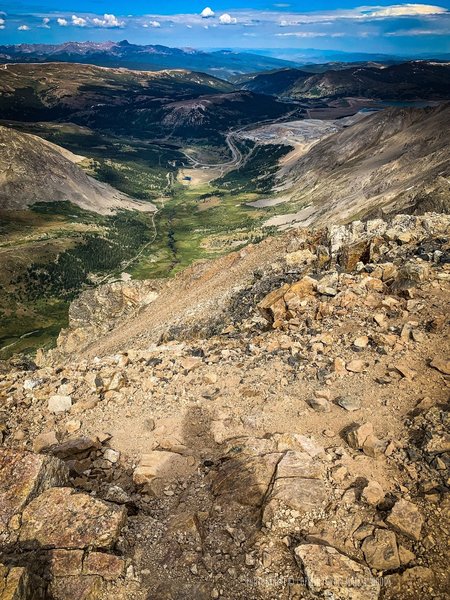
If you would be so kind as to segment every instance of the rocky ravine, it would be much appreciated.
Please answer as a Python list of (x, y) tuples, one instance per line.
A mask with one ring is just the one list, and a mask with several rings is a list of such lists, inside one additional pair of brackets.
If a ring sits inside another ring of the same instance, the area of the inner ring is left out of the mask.
[[(106, 599), (295, 599), (332, 598), (336, 600), (415, 599), (422, 596), (444, 600), (448, 595), (449, 474), (448, 387), (450, 371), (448, 335), (449, 253), (450, 217), (428, 213), (422, 217), (396, 216), (389, 224), (379, 220), (313, 231), (297, 231), (230, 258), (232, 289), (222, 304), (214, 301), (214, 279), (220, 292), (226, 289), (222, 259), (201, 272), (174, 301), (172, 311), (207, 290), (211, 296), (201, 300), (210, 313), (182, 311), (182, 320), (161, 314), (158, 328), (150, 316), (167, 291), (164, 287), (132, 293), (130, 303), (119, 300), (109, 334), (101, 325), (100, 309), (91, 333), (100, 339), (70, 354), (67, 346), (34, 362), (18, 357), (2, 367), (0, 429), (0, 488), (1, 598)], [(260, 257), (258, 268), (251, 270), (253, 252)], [(119, 347), (113, 346), (114, 326)]]

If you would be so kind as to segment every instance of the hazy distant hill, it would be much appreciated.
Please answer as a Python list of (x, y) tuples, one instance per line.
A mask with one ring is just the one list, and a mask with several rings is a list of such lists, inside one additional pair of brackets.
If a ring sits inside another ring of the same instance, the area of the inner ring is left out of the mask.
[(166, 47), (161, 45), (144, 45), (132, 44), (125, 40), (120, 42), (69, 42), (57, 45), (35, 44), (25, 44), (6, 46), (0, 46), (0, 62), (50, 62), (54, 61), (86, 63), (109, 67), (123, 67), (142, 70), (183, 69), (206, 72), (221, 77), (227, 77), (234, 74), (248, 73), (286, 67), (296, 63), (292, 61), (287, 61), (246, 52), (238, 52), (223, 50), (208, 52), (187, 48), (183, 49)]
[(240, 80), (240, 87), (256, 92), (300, 99), (336, 98), (348, 96), (390, 100), (441, 99), (450, 98), (450, 64), (427, 61), (413, 61), (389, 66), (379, 65), (360, 65), (337, 69), (330, 69), (322, 73), (312, 74), (299, 69), (287, 69), (256, 75), (245, 81)]

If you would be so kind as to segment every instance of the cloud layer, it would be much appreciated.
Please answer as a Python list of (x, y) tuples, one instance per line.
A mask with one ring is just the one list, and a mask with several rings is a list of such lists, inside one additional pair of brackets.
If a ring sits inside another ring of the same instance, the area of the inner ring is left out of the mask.
[(371, 42), (373, 47), (388, 48), (405, 44), (405, 39), (425, 39), (429, 44), (432, 39), (450, 47), (445, 35), (450, 29), (450, 11), (446, 7), (433, 4), (413, 3), (399, 3), (386, 6), (373, 5), (342, 9), (293, 11), (288, 3), (276, 3), (272, 10), (238, 9), (220, 11), (213, 5), (206, 6), (198, 13), (127, 15), (116, 15), (111, 12), (102, 14), (54, 12), (50, 14), (16, 14), (9, 16), (0, 12), (0, 45), (3, 37), (9, 34), (13, 40), (13, 31), (31, 31), (26, 40), (45, 41), (45, 30), (51, 30), (58, 39), (91, 39), (95, 40), (120, 39), (105, 31), (111, 32), (116, 30), (118, 35), (140, 43), (159, 43), (174, 46), (190, 45), (195, 46), (234, 46), (275, 47), (280, 44), (302, 46), (302, 40), (316, 47), (315, 39), (322, 44), (339, 44), (343, 47), (346, 39), (363, 40), (366, 46)]

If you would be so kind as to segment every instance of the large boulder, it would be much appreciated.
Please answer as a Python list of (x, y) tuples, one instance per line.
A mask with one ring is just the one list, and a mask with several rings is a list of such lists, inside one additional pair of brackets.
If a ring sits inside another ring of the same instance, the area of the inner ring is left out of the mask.
[(23, 510), (30, 501), (49, 488), (66, 484), (68, 480), (68, 469), (62, 461), (54, 457), (39, 455), (27, 452), (20, 452), (4, 449), (0, 449), (0, 542), (7, 543), (12, 541), (20, 524), (20, 517)]
[(323, 598), (333, 598), (333, 600), (377, 600), (380, 592), (379, 585), (368, 568), (356, 562), (329, 546), (313, 544), (302, 544), (295, 549), (295, 557), (304, 573), (309, 590)]
[(126, 521), (126, 509), (97, 499), (69, 488), (53, 488), (44, 492), (29, 503), (22, 514), (22, 525), (20, 529), (19, 539), (24, 547), (57, 548), (73, 549), (90, 547), (100, 549), (109, 549), (114, 546)]

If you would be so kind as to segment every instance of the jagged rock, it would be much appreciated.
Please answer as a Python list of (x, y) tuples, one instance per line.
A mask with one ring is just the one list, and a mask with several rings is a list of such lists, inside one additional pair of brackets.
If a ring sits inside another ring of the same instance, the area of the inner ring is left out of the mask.
[(446, 452), (450, 452), (450, 434), (443, 432), (441, 433), (437, 432), (433, 432), (426, 441), (423, 447), (424, 447), (425, 451), (431, 454), (441, 454)]
[(102, 549), (109, 549), (114, 545), (126, 520), (126, 512), (125, 508), (112, 505), (69, 488), (53, 488), (47, 490), (31, 501), (22, 513), (22, 526), (20, 530), (19, 538), (23, 545), (32, 547), (36, 545), (46, 548), (61, 548), (72, 549), (90, 547)]
[(324, 398), (320, 398), (314, 397), (309, 400), (309, 403), (311, 407), (312, 408), (317, 412), (330, 412), (331, 408), (330, 409), (330, 404), (328, 400)]
[(368, 336), (364, 335), (365, 336), (360, 336), (355, 339), (353, 343), (354, 347), (358, 349), (363, 349), (367, 347), (369, 343), (369, 339)]
[(65, 412), (70, 410), (72, 406), (72, 400), (71, 396), (63, 395), (54, 395), (49, 398), (48, 404), (48, 408), (50, 412), (55, 413), (60, 413)]
[(52, 486), (63, 485), (67, 483), (68, 477), (67, 467), (57, 458), (25, 452), (17, 452), (4, 449), (0, 449), (0, 541), (8, 541), (11, 534), (11, 528), (12, 520), (20, 515), (27, 504), (34, 498)]
[(302, 249), (294, 252), (289, 252), (291, 253), (286, 254), (285, 259), (287, 266), (293, 267), (310, 264), (317, 258), (310, 250), (306, 249)]
[(48, 431), (50, 432), (45, 432), (36, 436), (33, 442), (33, 451), (37, 453), (47, 450), (53, 446), (57, 445), (59, 442), (56, 436), (55, 431)]
[(362, 360), (358, 359), (354, 359), (346, 364), (346, 367), (347, 371), (355, 373), (362, 373), (365, 369), (365, 362)]
[(347, 429), (346, 436), (347, 441), (350, 446), (355, 449), (362, 450), (367, 456), (376, 457), (383, 451), (383, 443), (374, 435), (372, 423), (365, 423), (360, 425), (356, 424)]
[(344, 409), (349, 412), (353, 412), (358, 410), (362, 407), (361, 406), (359, 399), (355, 398), (345, 397), (341, 397), (337, 400), (337, 404)]
[(375, 529), (373, 535), (365, 538), (362, 544), (362, 550), (367, 564), (372, 568), (383, 571), (396, 569), (400, 567), (400, 561), (395, 533), (391, 531), (383, 529)]
[(103, 455), (105, 459), (114, 464), (117, 463), (120, 457), (120, 452), (114, 450), (110, 448), (108, 448), (104, 451)]
[(375, 481), (369, 481), (367, 485), (364, 488), (361, 494), (361, 499), (368, 504), (372, 506), (376, 506), (384, 499), (385, 495), (383, 489), (379, 483)]
[(450, 375), (450, 360), (446, 360), (439, 357), (435, 357), (430, 363), (430, 366), (434, 368), (442, 373), (446, 375)]
[(66, 459), (76, 457), (85, 456), (88, 451), (98, 446), (97, 440), (87, 436), (81, 436), (79, 437), (69, 439), (51, 449), (53, 455), (61, 459)]
[(258, 304), (258, 308), (261, 314), (269, 323), (274, 324), (288, 320), (292, 318), (295, 311), (299, 308), (302, 301), (314, 297), (317, 286), (317, 281), (309, 276), (306, 276), (291, 285), (286, 284), (270, 293)]
[(411, 502), (401, 499), (395, 503), (395, 504), (390, 513), (386, 519), (386, 522), (397, 531), (414, 540), (419, 540), (421, 536), (421, 532), (423, 524), (423, 518), (417, 506)]
[(0, 563), (0, 596), (1, 600), (40, 600), (45, 597), (45, 584), (40, 578), (30, 573), (28, 569), (23, 567), (10, 567)]
[(332, 547), (314, 544), (299, 545), (295, 550), (295, 556), (307, 579), (307, 586), (314, 594), (318, 594), (322, 597), (331, 597), (335, 600), (378, 600), (380, 589), (376, 579), (372, 577), (369, 569), (345, 556)]

